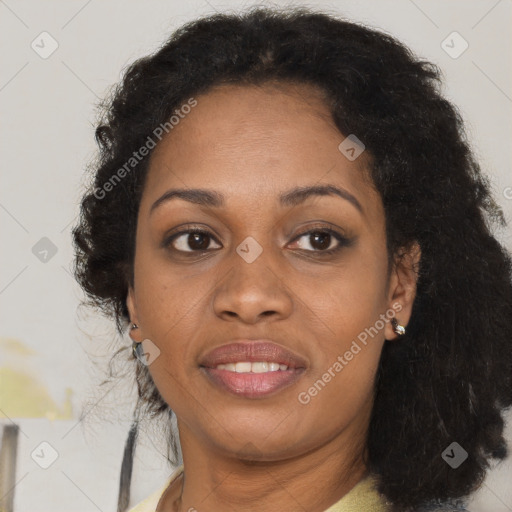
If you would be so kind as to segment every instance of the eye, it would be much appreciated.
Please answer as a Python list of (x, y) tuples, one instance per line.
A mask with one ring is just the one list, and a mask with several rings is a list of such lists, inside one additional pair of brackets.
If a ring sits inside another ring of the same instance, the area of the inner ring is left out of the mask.
[[(332, 254), (342, 249), (341, 248), (350, 244), (350, 240), (349, 240), (339, 233), (329, 228), (317, 228), (301, 234), (295, 238), (294, 243), (299, 240), (298, 247), (300, 249), (309, 252), (317, 252), (323, 254)], [(301, 242), (302, 238), (305, 240)]]
[[(209, 232), (198, 228), (193, 228), (176, 233), (164, 241), (164, 246), (168, 246), (172, 245), (175, 250), (183, 252), (204, 252), (209, 250), (210, 242), (215, 239)], [(219, 248), (219, 246), (213, 248)]]
[[(337, 252), (345, 246), (349, 246), (352, 241), (334, 230), (326, 227), (312, 229), (297, 236), (292, 243), (298, 246), (297, 248), (306, 252), (320, 253), (322, 255), (329, 255)], [(174, 251), (185, 253), (204, 253), (212, 250), (221, 248), (212, 234), (208, 231), (195, 227), (191, 227), (165, 238), (161, 245), (167, 249), (170, 245)], [(217, 245), (211, 246), (212, 240)]]

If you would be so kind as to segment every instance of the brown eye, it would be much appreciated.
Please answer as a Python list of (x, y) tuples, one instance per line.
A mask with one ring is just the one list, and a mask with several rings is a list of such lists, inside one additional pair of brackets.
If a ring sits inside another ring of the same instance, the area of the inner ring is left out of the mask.
[(309, 252), (316, 252), (324, 254), (331, 254), (339, 251), (342, 247), (350, 244), (350, 241), (340, 234), (331, 229), (323, 228), (308, 231), (296, 237), (294, 242), (298, 247), (300, 249)]
[(316, 232), (309, 234), (309, 240), (310, 244), (314, 249), (325, 250), (329, 249), (332, 241), (334, 241), (332, 236), (330, 233), (320, 232)]
[[(171, 245), (175, 250), (183, 252), (203, 252), (211, 249), (210, 244), (214, 239), (212, 235), (206, 231), (195, 229), (190, 229), (188, 230), (179, 232), (173, 235), (165, 244), (167, 246)], [(213, 247), (214, 248), (218, 248), (221, 246)]]

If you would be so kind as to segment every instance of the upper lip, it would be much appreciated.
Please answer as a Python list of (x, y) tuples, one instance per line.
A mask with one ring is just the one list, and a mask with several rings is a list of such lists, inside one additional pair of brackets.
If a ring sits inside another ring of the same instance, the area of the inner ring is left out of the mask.
[(237, 339), (230, 343), (215, 348), (209, 351), (200, 361), (200, 366), (215, 368), (217, 365), (247, 361), (252, 362), (273, 362), (286, 365), (290, 368), (306, 368), (307, 362), (304, 358), (277, 344), (271, 340), (264, 339), (258, 340), (247, 340)]

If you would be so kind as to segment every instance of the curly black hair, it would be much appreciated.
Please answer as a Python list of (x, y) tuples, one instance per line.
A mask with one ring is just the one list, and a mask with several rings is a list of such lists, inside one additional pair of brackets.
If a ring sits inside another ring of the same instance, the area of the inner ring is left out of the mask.
[[(138, 149), (146, 145), (157, 127), (167, 125), (174, 112), (193, 98), (220, 84), (258, 85), (272, 82), (313, 85), (324, 92), (332, 117), (341, 134), (357, 134), (371, 157), (368, 172), (384, 204), (389, 259), (416, 241), (422, 249), (416, 296), (407, 333), (398, 341), (384, 345), (375, 381), (375, 400), (369, 428), (367, 468), (378, 476), (379, 489), (398, 511), (415, 510), (419, 505), (468, 496), (482, 484), (491, 458), (504, 459), (507, 455), (503, 414), (512, 404), (512, 258), (492, 232), (507, 225), (501, 210), (493, 199), (489, 179), (483, 175), (467, 140), (461, 114), (441, 93), (442, 74), (436, 66), (415, 56), (407, 47), (386, 33), (304, 7), (282, 9), (257, 7), (238, 14), (215, 14), (184, 24), (155, 52), (134, 62), (101, 106), (103, 114), (95, 133), (100, 152), (93, 166), (94, 182), (82, 200), (80, 219), (73, 232), (76, 253), (75, 275), (91, 303), (115, 320), (120, 335), (128, 327), (127, 288), (132, 281), (137, 215), (151, 152), (127, 170), (126, 164)], [(173, 414), (161, 397), (146, 366), (135, 365), (139, 396), (137, 407), (159, 417)], [(455, 441), (469, 454), (467, 460), (455, 470), (443, 460), (442, 452)]]

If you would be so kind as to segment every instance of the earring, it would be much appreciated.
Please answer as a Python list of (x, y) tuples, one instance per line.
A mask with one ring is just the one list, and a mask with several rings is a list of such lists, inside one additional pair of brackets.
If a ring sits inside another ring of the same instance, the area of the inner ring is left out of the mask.
[[(134, 357), (140, 360), (140, 358), (144, 355), (143, 351), (142, 342), (137, 342), (133, 339), (132, 346), (132, 353)], [(130, 327), (130, 330), (134, 330), (139, 328), (139, 327), (136, 323), (132, 323)]]
[(391, 322), (393, 326), (394, 332), (400, 336), (402, 336), (404, 335), (406, 331), (405, 327), (399, 324), (395, 318), (393, 318), (392, 317)]
[(132, 350), (133, 356), (137, 359), (141, 361), (144, 361), (144, 352), (142, 344), (142, 342), (135, 342), (135, 340), (132, 344)]

